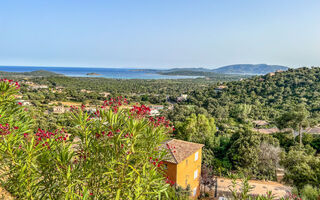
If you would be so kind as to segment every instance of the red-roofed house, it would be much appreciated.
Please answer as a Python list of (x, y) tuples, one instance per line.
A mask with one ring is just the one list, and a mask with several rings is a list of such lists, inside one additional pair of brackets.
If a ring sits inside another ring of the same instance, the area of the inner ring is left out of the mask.
[(164, 163), (166, 167), (166, 173), (169, 179), (177, 184), (183, 188), (187, 188), (188, 184), (190, 186), (192, 198), (196, 199), (200, 194), (200, 177), (201, 173), (202, 151), (202, 147), (205, 145), (174, 139), (172, 139), (165, 142), (162, 147), (168, 149), (168, 156), (165, 160)]

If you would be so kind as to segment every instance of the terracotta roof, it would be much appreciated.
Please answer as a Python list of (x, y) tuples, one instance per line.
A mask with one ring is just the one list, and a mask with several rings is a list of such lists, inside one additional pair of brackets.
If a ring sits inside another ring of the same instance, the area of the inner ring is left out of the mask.
[(181, 140), (173, 139), (171, 139), (166, 141), (162, 144), (161, 148), (164, 148), (168, 150), (168, 153), (167, 158), (165, 158), (166, 161), (177, 164), (181, 162), (200, 149), (205, 145), (202, 144), (194, 143)]
[(292, 132), (292, 129), (290, 128), (281, 129), (281, 130), (275, 127), (271, 128), (259, 129), (253, 128), (252, 130), (256, 132), (258, 132), (264, 134), (271, 134), (281, 132)]
[(225, 85), (220, 85), (216, 87), (216, 89), (221, 90), (229, 87)]
[(274, 128), (262, 129), (257, 129), (253, 128), (252, 130), (263, 134), (271, 134), (279, 132), (281, 132), (278, 128)]

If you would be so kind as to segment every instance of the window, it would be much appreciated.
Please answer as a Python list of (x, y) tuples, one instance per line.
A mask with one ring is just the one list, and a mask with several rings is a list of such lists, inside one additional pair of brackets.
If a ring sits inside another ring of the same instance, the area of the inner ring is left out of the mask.
[(167, 170), (168, 169), (168, 165), (166, 164), (164, 164), (164, 169)]
[(198, 170), (194, 171), (194, 179), (196, 179), (198, 175)]
[(194, 188), (193, 191), (193, 196), (196, 196), (197, 190), (197, 188)]
[(199, 160), (198, 159), (198, 152), (196, 152), (195, 155), (195, 161)]

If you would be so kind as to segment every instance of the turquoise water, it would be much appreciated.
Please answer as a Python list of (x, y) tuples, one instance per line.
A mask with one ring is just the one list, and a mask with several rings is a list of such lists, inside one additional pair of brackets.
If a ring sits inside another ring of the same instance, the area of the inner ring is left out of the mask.
[[(156, 73), (156, 70), (142, 70), (123, 68), (93, 68), (71, 67), (43, 67), (9, 66), (0, 66), (0, 71), (15, 72), (29, 72), (39, 70), (44, 70), (53, 72), (73, 77), (99, 77), (119, 79), (179, 79), (194, 78), (198, 78), (198, 76), (177, 76), (161, 75)], [(101, 75), (93, 76), (87, 75), (87, 73), (96, 73)]]

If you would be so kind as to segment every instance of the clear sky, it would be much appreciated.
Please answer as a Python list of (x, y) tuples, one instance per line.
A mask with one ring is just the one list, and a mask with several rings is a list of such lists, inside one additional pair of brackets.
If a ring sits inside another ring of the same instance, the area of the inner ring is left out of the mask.
[(286, 65), (290, 67), (311, 66), (320, 66), (320, 0), (184, 0), (88, 0), (5, 0), (0, 2), (0, 65), (60, 66), (124, 67), (147, 68), (188, 67), (206, 67), (213, 68), (225, 65), (243, 63), (261, 63)]

